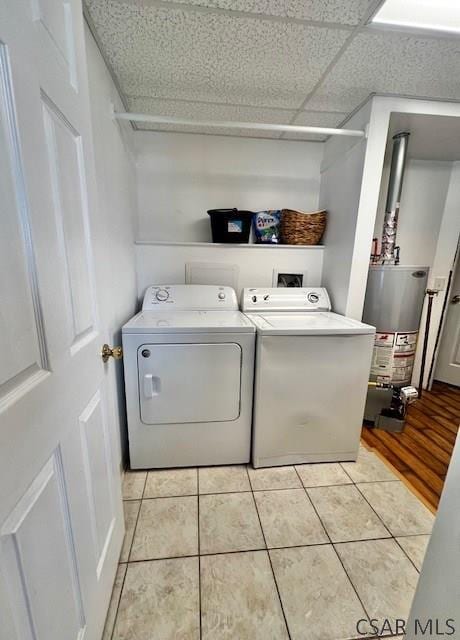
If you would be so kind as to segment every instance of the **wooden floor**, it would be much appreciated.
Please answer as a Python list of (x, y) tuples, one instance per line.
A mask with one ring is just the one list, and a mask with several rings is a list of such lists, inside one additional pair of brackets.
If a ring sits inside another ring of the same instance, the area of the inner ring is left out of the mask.
[(403, 433), (393, 433), (367, 427), (363, 428), (362, 438), (368, 446), (375, 449), (397, 469), (414, 488), (432, 507), (437, 508), (460, 422), (460, 389), (440, 382), (435, 382), (432, 391), (424, 391), (422, 398), (409, 408), (406, 426)]

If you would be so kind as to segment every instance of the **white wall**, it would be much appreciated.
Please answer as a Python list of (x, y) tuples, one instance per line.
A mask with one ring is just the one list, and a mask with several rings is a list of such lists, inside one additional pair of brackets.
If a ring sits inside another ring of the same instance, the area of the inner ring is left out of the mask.
[[(440, 632), (448, 631), (445, 626), (446, 619), (453, 619), (456, 632), (451, 638), (457, 638), (460, 626), (459, 614), (460, 592), (460, 511), (458, 507), (460, 503), (460, 440), (457, 439), (448, 471), (436, 518), (420, 575), (406, 629), (406, 640), (416, 640), (422, 637), (428, 640), (439, 640), (442, 634), (436, 631), (435, 622), (438, 618)], [(433, 620), (432, 632), (422, 633), (416, 627), (416, 620), (420, 620), (423, 628), (429, 619)]]
[[(319, 206), (328, 210), (328, 220), (324, 241), (325, 247), (323, 273), (323, 283), (329, 291), (331, 297), (333, 310), (360, 319), (362, 311), (351, 308), (349, 301), (350, 295), (350, 288), (357, 231), (360, 197), (365, 160), (367, 156), (367, 142), (365, 138), (330, 138), (325, 145), (324, 157), (321, 168), (321, 184)], [(371, 103), (367, 103), (347, 124), (347, 128), (365, 129), (370, 117)]]
[[(460, 233), (460, 162), (453, 162), (452, 169), (446, 199), (431, 270), (429, 285), (433, 288), (436, 279), (443, 278), (447, 282), (450, 270), (452, 270)], [(434, 355), (437, 329), (441, 321), (442, 309), (447, 290), (443, 290), (438, 296), (434, 298), (427, 354), (427, 367), (424, 382), (425, 386), (429, 383), (430, 365)], [(419, 376), (418, 369), (419, 364), (416, 359), (415, 375)], [(422, 320), (422, 327), (425, 319), (423, 315)]]
[[(300, 247), (250, 245), (246, 247), (242, 246), (203, 244), (189, 244), (180, 245), (158, 244), (136, 244), (136, 259), (138, 279), (138, 294), (141, 301), (145, 288), (152, 283), (162, 283), (179, 284), (185, 282), (185, 264), (191, 262), (225, 265), (237, 265), (238, 271), (235, 286), (238, 296), (243, 287), (255, 287), (272, 286), (273, 269), (278, 269), (289, 273), (307, 271), (307, 279), (306, 286), (319, 286), (321, 282), (322, 260), (323, 249), (319, 247), (306, 248)], [(218, 276), (214, 284), (225, 284)]]
[[(99, 278), (98, 287), (102, 326), (107, 329), (107, 341), (113, 345), (121, 344), (120, 326), (134, 313), (136, 301), (136, 287), (134, 245), (134, 235), (136, 203), (134, 160), (129, 145), (131, 130), (130, 124), (118, 124), (110, 117), (110, 106), (113, 102), (117, 108), (122, 109), (119, 97), (95, 42), (87, 28), (85, 29), (91, 111), (98, 197), (98, 212), (100, 230), (97, 249)], [(111, 362), (108, 371), (110, 388), (116, 390), (113, 397), (114, 411), (120, 432), (122, 455), (126, 459), (126, 415), (124, 397), (124, 387), (121, 362)]]
[(138, 220), (137, 238), (141, 240), (184, 241), (211, 241), (211, 235), (207, 209), (236, 207), (240, 209), (256, 210), (284, 208), (297, 208), (308, 211), (318, 209), (319, 172), (323, 149), (323, 143), (240, 138), (225, 136), (148, 132), (136, 132), (134, 136), (137, 158)]
[[(397, 238), (397, 243), (401, 248), (400, 258), (401, 264), (424, 266), (432, 266), (434, 258), (439, 231), (441, 225), (452, 168), (452, 162), (429, 161), (409, 158), (406, 165), (401, 199)], [(389, 175), (390, 163), (386, 161), (381, 185), (378, 210), (374, 230), (374, 236), (381, 239)]]

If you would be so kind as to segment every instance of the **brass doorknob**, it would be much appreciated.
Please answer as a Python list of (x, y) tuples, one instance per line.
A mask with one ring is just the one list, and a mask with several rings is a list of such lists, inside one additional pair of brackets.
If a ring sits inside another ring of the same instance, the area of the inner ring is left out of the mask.
[(103, 344), (101, 351), (101, 356), (104, 363), (106, 363), (110, 357), (112, 357), (117, 360), (121, 359), (123, 356), (123, 351), (121, 346), (111, 347), (107, 344)]
[(460, 295), (457, 295), (453, 296), (452, 301), (451, 299), (451, 304), (459, 304), (460, 302)]

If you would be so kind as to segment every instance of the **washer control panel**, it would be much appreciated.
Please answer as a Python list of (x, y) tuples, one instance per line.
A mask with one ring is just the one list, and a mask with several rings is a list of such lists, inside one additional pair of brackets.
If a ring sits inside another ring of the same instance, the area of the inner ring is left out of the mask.
[(235, 291), (230, 287), (224, 286), (183, 284), (185, 285), (152, 285), (147, 288), (143, 299), (142, 310), (191, 310), (228, 310), (226, 311), (238, 310), (238, 303)]
[(331, 307), (330, 300), (326, 289), (321, 287), (285, 288), (245, 288), (242, 293), (241, 310), (246, 312), (266, 310), (267, 311), (330, 311)]
[(169, 290), (165, 288), (163, 289), (157, 289), (155, 293), (155, 297), (157, 301), (162, 302), (166, 301), (169, 299), (170, 295)]

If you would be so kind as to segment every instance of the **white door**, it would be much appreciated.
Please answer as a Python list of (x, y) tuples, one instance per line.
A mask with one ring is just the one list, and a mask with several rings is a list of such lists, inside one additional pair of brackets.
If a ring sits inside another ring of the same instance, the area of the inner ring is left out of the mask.
[(457, 259), (457, 265), (453, 280), (447, 311), (446, 320), (442, 335), (435, 373), (435, 379), (460, 387), (460, 259)]
[(95, 640), (100, 638), (123, 533), (120, 487), (110, 422), (112, 405), (105, 382), (106, 370), (98, 353), (105, 337), (98, 320), (95, 265), (98, 234), (84, 44), (80, 0), (0, 0), (0, 525), (0, 639), (9, 640)]

